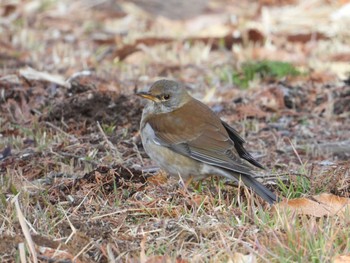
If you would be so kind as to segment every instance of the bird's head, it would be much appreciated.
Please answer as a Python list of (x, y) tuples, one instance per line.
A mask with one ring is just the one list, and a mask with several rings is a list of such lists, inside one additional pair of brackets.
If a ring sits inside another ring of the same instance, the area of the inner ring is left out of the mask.
[(154, 106), (158, 109), (158, 113), (170, 112), (177, 109), (182, 106), (189, 101), (192, 97), (188, 93), (183, 85), (175, 81), (163, 79), (155, 82), (150, 88), (148, 92), (140, 92), (136, 94), (142, 97), (148, 99), (153, 102)]

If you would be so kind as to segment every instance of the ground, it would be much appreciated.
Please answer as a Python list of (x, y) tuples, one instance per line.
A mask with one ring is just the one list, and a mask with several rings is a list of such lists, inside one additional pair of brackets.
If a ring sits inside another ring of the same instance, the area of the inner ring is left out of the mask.
[[(257, 1), (197, 0), (196, 9), (170, 1), (168, 6), (157, 0), (109, 1), (58, 1), (25, 0), (0, 2), (0, 211), (0, 262), (36, 262), (125, 262), (345, 262), (350, 253), (350, 217), (347, 211), (341, 213), (317, 214), (315, 208), (310, 209), (305, 202), (328, 203), (319, 199), (321, 193), (331, 194), (349, 206), (350, 188), (350, 72), (350, 46), (348, 1), (331, 1), (261, 0)], [(263, 171), (257, 171), (266, 185), (284, 200), (297, 200), (301, 213), (284, 211), (269, 206), (247, 189), (216, 177), (184, 187), (174, 178), (168, 178), (144, 152), (138, 131), (144, 102), (134, 95), (136, 91), (145, 90), (155, 81), (162, 78), (175, 79), (184, 83), (192, 95), (205, 103), (242, 135), (250, 152), (267, 168)]]

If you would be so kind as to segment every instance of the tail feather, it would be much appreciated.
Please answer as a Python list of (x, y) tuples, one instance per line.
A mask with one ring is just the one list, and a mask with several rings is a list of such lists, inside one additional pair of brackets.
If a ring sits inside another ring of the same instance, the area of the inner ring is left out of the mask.
[(241, 174), (243, 175), (240, 175), (240, 178), (246, 186), (252, 188), (253, 190), (257, 194), (261, 197), (271, 205), (275, 203), (277, 200), (277, 198), (275, 194), (273, 193), (263, 185), (250, 175), (245, 174)]
[(222, 175), (230, 180), (240, 181), (241, 180), (247, 187), (252, 189), (252, 190), (266, 201), (271, 205), (278, 201), (279, 201), (276, 195), (254, 178), (254, 176), (253, 172), (244, 174), (235, 172), (231, 170), (227, 169), (218, 168), (212, 172)]

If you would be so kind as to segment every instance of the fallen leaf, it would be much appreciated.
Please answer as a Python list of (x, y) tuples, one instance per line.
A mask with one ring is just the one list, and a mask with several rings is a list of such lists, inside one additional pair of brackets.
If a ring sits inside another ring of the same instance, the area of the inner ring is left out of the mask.
[(339, 255), (334, 258), (333, 263), (350, 263), (350, 254), (348, 255)]
[(34, 69), (30, 67), (28, 67), (19, 70), (19, 74), (22, 78), (23, 77), (28, 80), (39, 80), (46, 81), (52, 83), (54, 83), (61, 86), (69, 88), (70, 86), (71, 85), (67, 82), (65, 80), (62, 76), (58, 75), (51, 74), (46, 72), (41, 72)]
[(300, 215), (306, 215), (318, 217), (339, 215), (343, 215), (346, 211), (346, 210), (350, 211), (350, 199), (333, 195), (333, 194), (324, 193), (310, 198), (300, 198), (284, 201), (280, 203), (275, 205), (275, 210), (285, 211), (289, 210), (290, 211), (295, 212)]
[(157, 185), (161, 185), (167, 183), (168, 179), (167, 178), (167, 174), (165, 172), (161, 171), (158, 172), (158, 173), (154, 175), (147, 178), (147, 182), (149, 182), (151, 184)]
[(192, 195), (190, 200), (189, 201), (189, 205), (194, 206), (192, 205), (200, 206), (204, 204), (204, 205), (209, 203), (209, 201), (207, 197), (208, 196), (197, 194), (193, 194), (195, 195)]

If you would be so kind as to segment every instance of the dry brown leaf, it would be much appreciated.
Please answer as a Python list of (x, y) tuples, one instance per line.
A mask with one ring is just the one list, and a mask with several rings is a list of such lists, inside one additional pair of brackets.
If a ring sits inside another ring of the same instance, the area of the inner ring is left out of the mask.
[(46, 81), (52, 83), (54, 83), (61, 86), (69, 88), (70, 86), (70, 84), (66, 82), (64, 78), (63, 77), (59, 75), (55, 75), (50, 73), (45, 72), (41, 72), (29, 67), (24, 68), (19, 70), (19, 74), (22, 78), (23, 77), (28, 80), (37, 80)]
[(147, 182), (149, 182), (151, 184), (157, 185), (161, 185), (167, 183), (168, 179), (167, 178), (167, 174), (165, 172), (161, 171), (156, 174), (148, 178), (147, 177)]
[(199, 206), (203, 204), (208, 204), (209, 202), (209, 198), (207, 198), (207, 196), (196, 194), (195, 194), (191, 197), (191, 201), (190, 205), (197, 204), (195, 205)]
[(334, 258), (333, 263), (350, 263), (350, 254), (346, 255), (339, 255)]
[(310, 198), (299, 198), (281, 202), (274, 206), (276, 210), (284, 211), (288, 210), (296, 213), (302, 215), (306, 215), (318, 217), (338, 215), (343, 215), (346, 211), (346, 210), (350, 211), (350, 199), (333, 195), (333, 194), (324, 193)]

